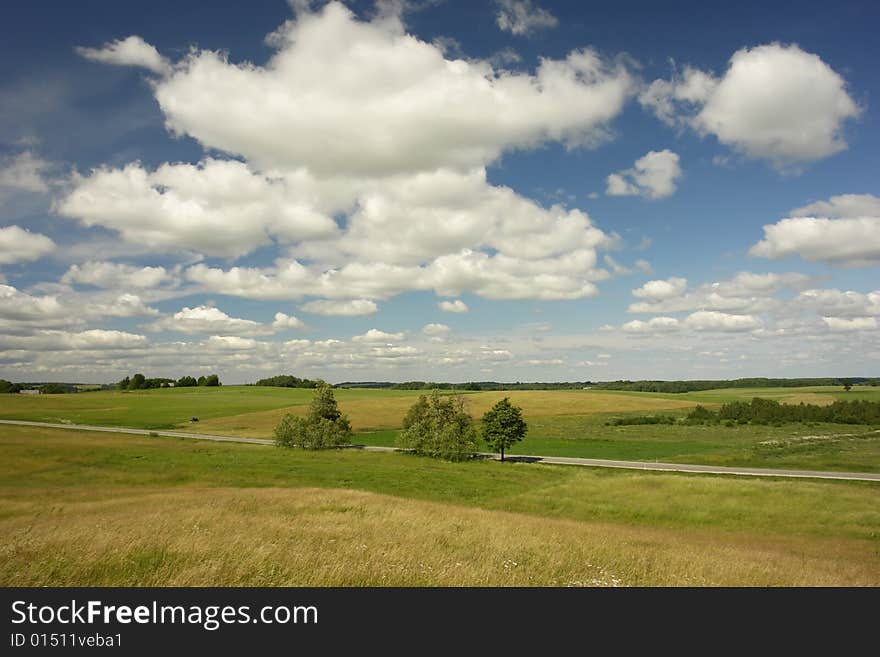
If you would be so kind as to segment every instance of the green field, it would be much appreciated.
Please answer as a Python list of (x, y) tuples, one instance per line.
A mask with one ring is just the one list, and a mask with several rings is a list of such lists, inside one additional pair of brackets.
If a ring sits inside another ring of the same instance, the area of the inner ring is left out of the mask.
[[(875, 427), (830, 424), (767, 426), (709, 426), (649, 425), (607, 426), (608, 420), (627, 415), (684, 415), (697, 404), (712, 405), (759, 396), (789, 403), (829, 404), (838, 399), (867, 399), (880, 401), (880, 388), (858, 387), (847, 393), (840, 387), (810, 387), (806, 388), (734, 388), (678, 394), (646, 393), (593, 390), (482, 392), (466, 393), (469, 410), (477, 419), (500, 398), (508, 395), (522, 410), (531, 430), (524, 441), (516, 445), (509, 453), (708, 464), (734, 466), (880, 472), (880, 434)], [(286, 412), (305, 414), (312, 390), (245, 386), (226, 386), (217, 388), (191, 388), (33, 396), (5, 395), (0, 399), (0, 418), (158, 429), (181, 429), (205, 433), (270, 438), (272, 429)], [(342, 411), (348, 414), (356, 432), (355, 443), (372, 445), (393, 445), (404, 414), (420, 393), (415, 391), (341, 389), (334, 391)], [(190, 423), (190, 416), (200, 417), (199, 423)]]
[(0, 585), (161, 585), (522, 586), (880, 586), (880, 485), (873, 483), (671, 474), (487, 461), (446, 463), (399, 453), (371, 453), (354, 450), (307, 452), (241, 444), (216, 444), (191, 440), (4, 426), (0, 433)]

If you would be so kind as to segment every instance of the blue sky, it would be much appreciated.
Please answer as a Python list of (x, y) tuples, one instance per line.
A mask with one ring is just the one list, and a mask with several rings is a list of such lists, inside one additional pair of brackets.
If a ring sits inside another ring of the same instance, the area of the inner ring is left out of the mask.
[(605, 380), (621, 378), (729, 378), (745, 376), (876, 376), (880, 360), (880, 225), (877, 9), (875, 3), (672, 3), (624, 2), (593, 8), (579, 2), (275, 2), (28, 3), (8, 10), (0, 32), (0, 334), (0, 378), (110, 382), (138, 370), (155, 377), (218, 372), (230, 384), (284, 372), (330, 380)]

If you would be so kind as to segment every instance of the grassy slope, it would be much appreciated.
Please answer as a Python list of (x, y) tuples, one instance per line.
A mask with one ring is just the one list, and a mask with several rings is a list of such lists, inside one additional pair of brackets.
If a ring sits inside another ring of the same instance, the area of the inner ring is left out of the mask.
[(880, 487), (874, 484), (694, 476), (483, 462), (449, 464), (398, 454), (371, 454), (354, 451), (306, 453), (264, 447), (6, 427), (0, 437), (0, 585), (211, 585), (414, 585), (608, 585), (880, 585)]
[[(787, 402), (830, 403), (836, 399), (880, 399), (880, 388), (858, 388), (847, 394), (839, 387), (728, 389), (679, 394), (634, 393), (615, 391), (522, 391), (471, 393), (466, 396), (471, 413), (477, 418), (504, 395), (523, 408), (530, 430), (526, 440), (515, 446), (511, 453), (750, 466), (880, 472), (880, 436), (869, 427), (834, 425), (736, 426), (689, 427), (659, 425), (606, 427), (607, 419), (627, 414), (684, 414), (697, 403), (712, 404), (760, 396)], [(0, 417), (9, 418), (155, 428), (185, 427), (194, 431), (270, 438), (272, 429), (285, 412), (305, 413), (312, 390), (232, 386), (217, 388), (196, 388), (119, 393), (111, 392), (31, 397), (8, 395), (0, 399)], [(358, 434), (356, 442), (375, 445), (393, 445), (400, 422), (419, 391), (336, 390), (341, 409), (348, 414)], [(761, 444), (769, 440), (782, 441), (772, 450)], [(187, 422), (193, 414), (202, 420), (195, 425)], [(802, 439), (806, 436), (822, 436), (822, 440)]]

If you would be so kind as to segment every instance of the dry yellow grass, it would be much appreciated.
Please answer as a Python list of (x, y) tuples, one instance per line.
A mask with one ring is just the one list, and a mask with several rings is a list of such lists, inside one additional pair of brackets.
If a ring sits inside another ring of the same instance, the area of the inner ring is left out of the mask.
[[(655, 412), (691, 408), (699, 402), (643, 396), (629, 396), (588, 391), (496, 391), (465, 394), (468, 411), (478, 419), (499, 400), (506, 397), (522, 408), (525, 416), (529, 418), (566, 415), (588, 415), (600, 413)], [(340, 410), (348, 415), (354, 430), (399, 428), (408, 409), (416, 401), (417, 396), (386, 397), (379, 400), (368, 398), (346, 399), (345, 391), (337, 391), (336, 396)], [(267, 437), (283, 416), (288, 412), (304, 416), (307, 411), (307, 402), (301, 405), (203, 420), (191, 430), (204, 433), (217, 433), (255, 437)]]
[(589, 586), (640, 585), (682, 586), (733, 585), (775, 586), (880, 585), (880, 558), (875, 547), (857, 539), (787, 538), (713, 531), (679, 531), (584, 522), (470, 508), (348, 490), (312, 489), (207, 489), (187, 487), (174, 490), (105, 490), (99, 495), (48, 488), (8, 500), (7, 513), (0, 523), (0, 585), (101, 585), (408, 586)]

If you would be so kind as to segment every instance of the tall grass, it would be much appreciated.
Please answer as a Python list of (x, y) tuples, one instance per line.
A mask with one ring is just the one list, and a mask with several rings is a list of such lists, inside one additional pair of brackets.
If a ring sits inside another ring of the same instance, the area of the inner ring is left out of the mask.
[(880, 585), (880, 486), (869, 483), (760, 479), (614, 471), (494, 462), (445, 463), (406, 455), (347, 451), (307, 453), (250, 445), (200, 443), (187, 440), (4, 427), (0, 445), (0, 585), (671, 585)]

